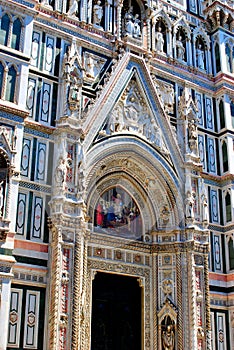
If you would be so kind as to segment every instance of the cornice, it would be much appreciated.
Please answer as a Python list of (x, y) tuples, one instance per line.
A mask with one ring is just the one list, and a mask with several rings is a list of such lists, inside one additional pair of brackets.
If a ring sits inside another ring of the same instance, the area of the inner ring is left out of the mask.
[(0, 110), (4, 111), (4, 112), (12, 114), (20, 117), (24, 119), (28, 117), (29, 113), (29, 112), (24, 109), (22, 109), (15, 104), (11, 103), (6, 101), (0, 100)]
[(17, 6), (17, 12), (19, 12), (18, 9), (19, 9), (24, 13), (30, 15), (31, 15), (34, 17), (38, 12), (35, 8), (35, 7), (38, 3), (38, 0), (14, 0), (16, 1), (10, 0), (0, 0), (0, 4), (1, 4), (5, 7), (10, 8), (14, 11), (15, 11)]
[(233, 183), (234, 183), (234, 174), (226, 174), (221, 176), (217, 175), (214, 175), (202, 172), (201, 175), (201, 176), (203, 179), (215, 182), (216, 187), (217, 185), (221, 187), (225, 186), (230, 185)]
[[(55, 127), (47, 126), (41, 124), (32, 120), (26, 119), (24, 124), (25, 126), (25, 127), (38, 131), (42, 132), (46, 134), (52, 135), (55, 131), (56, 129)], [(28, 115), (27, 116), (28, 118)]]

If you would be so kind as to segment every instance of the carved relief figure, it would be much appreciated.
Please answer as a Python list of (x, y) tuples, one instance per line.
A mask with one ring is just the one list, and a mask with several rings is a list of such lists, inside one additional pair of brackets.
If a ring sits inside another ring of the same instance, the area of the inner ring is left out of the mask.
[(103, 15), (103, 9), (101, 5), (101, 1), (99, 0), (98, 0), (96, 4), (95, 6), (94, 4), (93, 11), (93, 24), (97, 26), (101, 26), (100, 25)]
[(158, 29), (158, 33), (157, 31), (155, 35), (156, 45), (156, 51), (161, 52), (163, 52), (164, 42), (164, 40), (162, 32), (161, 33), (162, 28), (160, 26)]

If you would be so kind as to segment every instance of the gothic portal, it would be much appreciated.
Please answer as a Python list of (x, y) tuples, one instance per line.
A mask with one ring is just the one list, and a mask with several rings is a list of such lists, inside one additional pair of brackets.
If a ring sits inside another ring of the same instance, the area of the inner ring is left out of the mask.
[(234, 26), (233, 1), (189, 0), (89, 0), (0, 0), (0, 330), (0, 350), (184, 350), (234, 350), (234, 241), (233, 210), (234, 78)]

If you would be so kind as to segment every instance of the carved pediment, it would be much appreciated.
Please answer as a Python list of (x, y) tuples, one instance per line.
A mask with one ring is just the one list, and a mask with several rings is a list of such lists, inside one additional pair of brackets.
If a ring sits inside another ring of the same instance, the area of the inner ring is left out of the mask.
[(177, 315), (177, 311), (176, 307), (169, 298), (166, 298), (165, 302), (164, 302), (162, 307), (160, 311), (159, 309), (158, 315), (159, 323), (161, 323), (163, 319), (167, 316), (171, 316), (170, 317), (176, 324)]
[(167, 148), (160, 128), (159, 127), (155, 117), (152, 112), (148, 104), (141, 87), (137, 80), (137, 77), (134, 76), (131, 80), (117, 103), (107, 117), (104, 127), (99, 133), (101, 136), (110, 135), (117, 133), (131, 133), (141, 137), (149, 142), (158, 149), (165, 155), (170, 154)]
[(191, 32), (190, 28), (186, 19), (183, 15), (182, 17), (177, 20), (174, 24), (174, 31), (176, 34), (179, 28), (183, 28), (183, 30), (185, 34), (189, 41), (190, 39), (191, 41), (191, 36), (190, 32)]

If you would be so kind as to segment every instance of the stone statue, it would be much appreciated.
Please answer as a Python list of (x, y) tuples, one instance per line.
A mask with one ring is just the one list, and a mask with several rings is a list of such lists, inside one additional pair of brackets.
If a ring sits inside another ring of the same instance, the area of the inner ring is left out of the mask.
[(134, 18), (133, 36), (135, 38), (139, 38), (141, 37), (141, 33), (140, 22), (141, 22), (139, 18), (139, 16), (137, 13)]
[(103, 15), (103, 9), (101, 5), (101, 1), (99, 0), (98, 0), (96, 4), (95, 6), (94, 4), (93, 11), (93, 24), (100, 27), (100, 25)]
[(130, 7), (128, 12), (125, 13), (124, 20), (124, 25), (125, 35), (129, 35), (132, 36), (134, 31), (134, 23), (133, 12), (132, 14), (133, 9), (134, 8)]
[(162, 339), (163, 349), (166, 350), (173, 350), (174, 348), (174, 341), (175, 343), (174, 337), (174, 333), (171, 325), (168, 325), (165, 332), (164, 330), (162, 334)]
[(185, 49), (183, 45), (182, 38), (180, 35), (178, 39), (176, 42), (176, 43), (177, 59), (180, 60), (184, 60), (184, 57)]
[(185, 200), (185, 212), (186, 218), (190, 218), (193, 219), (194, 217), (194, 207), (193, 209), (194, 204), (194, 200), (192, 195), (189, 190), (187, 193), (187, 196)]
[(197, 141), (198, 139), (197, 128), (196, 124), (194, 120), (192, 120), (188, 125), (188, 131), (189, 143), (189, 147), (191, 151), (197, 153), (198, 148)]
[(163, 52), (164, 40), (163, 35), (161, 31), (162, 30), (160, 26), (158, 29), (158, 33), (157, 31), (155, 36), (156, 44), (156, 51), (161, 52)]
[(208, 222), (209, 220), (209, 213), (208, 204), (207, 197), (204, 195), (203, 194), (201, 199), (202, 211), (202, 222)]
[(199, 44), (196, 51), (197, 62), (197, 66), (198, 68), (203, 70), (205, 69), (204, 60), (205, 56), (204, 55), (204, 50), (203, 52), (201, 44)]
[(71, 16), (76, 16), (78, 9), (78, 4), (77, 0), (72, 0), (71, 6), (70, 7), (67, 13), (67, 15), (73, 17)]
[(55, 177), (56, 185), (60, 187), (63, 186), (64, 182), (66, 182), (67, 167), (68, 169), (70, 166), (69, 161), (61, 156), (60, 156), (57, 167), (56, 168), (55, 173)]

